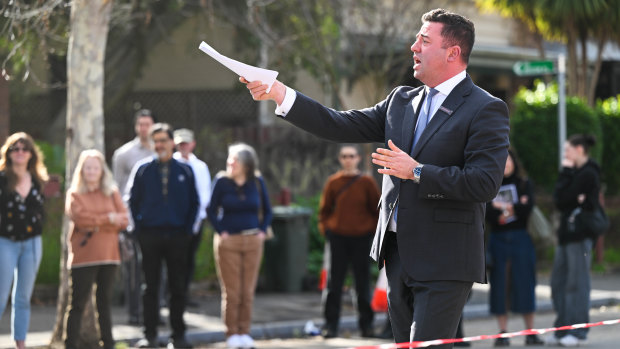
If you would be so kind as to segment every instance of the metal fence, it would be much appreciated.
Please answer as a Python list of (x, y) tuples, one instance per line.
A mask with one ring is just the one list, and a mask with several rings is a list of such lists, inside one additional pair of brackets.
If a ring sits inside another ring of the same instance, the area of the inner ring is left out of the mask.
[[(280, 191), (286, 187), (293, 195), (312, 196), (320, 192), (327, 177), (339, 168), (337, 160), (338, 144), (321, 140), (298, 129), (281, 120), (277, 120), (271, 126), (260, 126), (258, 120), (258, 103), (254, 102), (245, 90), (233, 91), (144, 91), (132, 93), (114, 108), (105, 111), (105, 133), (106, 155), (109, 160), (115, 149), (134, 137), (133, 114), (140, 108), (151, 109), (158, 121), (170, 123), (174, 128), (186, 127), (195, 131), (197, 144), (195, 154), (207, 163), (213, 177), (219, 171), (224, 170), (228, 145), (237, 142), (245, 142), (255, 147), (259, 155), (261, 170), (267, 182), (272, 198), (277, 199)], [(54, 144), (64, 145), (65, 125), (65, 92), (55, 91), (45, 95), (34, 96), (11, 103), (11, 131), (24, 131), (30, 133), (35, 139), (44, 140)]]

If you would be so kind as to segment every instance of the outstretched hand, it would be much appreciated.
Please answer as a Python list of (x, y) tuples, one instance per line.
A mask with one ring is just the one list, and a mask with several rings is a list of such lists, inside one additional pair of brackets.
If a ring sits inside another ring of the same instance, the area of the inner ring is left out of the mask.
[(390, 140), (388, 140), (388, 147), (391, 149), (377, 148), (376, 153), (372, 153), (372, 162), (377, 165), (384, 167), (377, 170), (379, 173), (394, 176), (403, 179), (413, 179), (413, 170), (419, 163), (406, 153), (401, 150)]
[(277, 80), (273, 83), (271, 90), (267, 94), (268, 85), (264, 84), (260, 81), (256, 81), (248, 82), (244, 77), (240, 77), (239, 80), (240, 82), (245, 84), (252, 96), (255, 101), (270, 100), (275, 101), (279, 105), (281, 105), (284, 99), (286, 92), (286, 86)]

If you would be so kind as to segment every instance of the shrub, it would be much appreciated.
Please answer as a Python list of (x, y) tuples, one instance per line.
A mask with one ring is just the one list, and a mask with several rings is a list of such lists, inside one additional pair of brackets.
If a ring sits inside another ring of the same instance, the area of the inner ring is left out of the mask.
[(309, 241), (309, 245), (307, 269), (307, 273), (314, 276), (319, 276), (322, 268), (325, 239), (320, 233), (318, 229), (318, 212), (321, 193), (320, 193), (310, 197), (296, 197), (297, 205), (311, 209), (312, 213), (309, 220), (309, 236), (308, 234)]
[(620, 109), (618, 105), (618, 97), (610, 98), (604, 101), (599, 101), (596, 109), (603, 131), (603, 148), (602, 161), (603, 181), (607, 186), (606, 195), (617, 195), (620, 191), (620, 176), (617, 175), (620, 170), (620, 157), (617, 156), (620, 154)]
[[(525, 168), (536, 184), (548, 192), (552, 191), (557, 177), (559, 165), (558, 132), (558, 93), (556, 84), (545, 85), (543, 82), (537, 81), (533, 90), (521, 89), (517, 94), (514, 101), (515, 107), (511, 117), (511, 144), (517, 150)], [(591, 154), (593, 158), (600, 162), (603, 145), (601, 126), (596, 113), (582, 99), (575, 97), (567, 97), (566, 102), (567, 136), (578, 133), (589, 133), (595, 135), (598, 141)]]
[(61, 248), (60, 241), (64, 211), (64, 196), (46, 198), (45, 209), (45, 219), (42, 236), (42, 250), (43, 254), (37, 278), (37, 284), (48, 284), (57, 285), (59, 281), (60, 262)]

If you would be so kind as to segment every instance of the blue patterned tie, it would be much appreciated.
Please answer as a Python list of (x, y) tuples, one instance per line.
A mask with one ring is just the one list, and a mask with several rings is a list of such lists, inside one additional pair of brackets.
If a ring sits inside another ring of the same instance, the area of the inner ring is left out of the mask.
[(433, 97), (438, 93), (438, 90), (430, 87), (426, 99), (426, 108), (422, 109), (419, 116), (416, 128), (414, 134), (414, 138), (412, 146), (412, 152), (421, 135), (425, 129), (428, 123), (430, 116), (432, 101)]

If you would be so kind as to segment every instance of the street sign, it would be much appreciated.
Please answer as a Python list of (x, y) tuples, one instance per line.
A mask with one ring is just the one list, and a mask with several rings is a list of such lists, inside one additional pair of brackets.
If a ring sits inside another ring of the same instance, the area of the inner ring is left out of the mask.
[(516, 75), (521, 76), (543, 75), (547, 74), (551, 74), (555, 73), (554, 68), (554, 62), (549, 60), (545, 60), (541, 61), (520, 61), (516, 62), (513, 66), (513, 70)]

